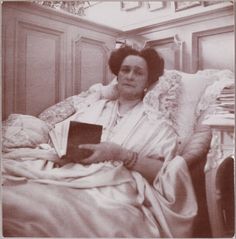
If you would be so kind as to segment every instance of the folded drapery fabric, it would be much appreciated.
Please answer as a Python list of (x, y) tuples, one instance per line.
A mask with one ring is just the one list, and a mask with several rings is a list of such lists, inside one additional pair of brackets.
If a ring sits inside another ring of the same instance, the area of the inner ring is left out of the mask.
[(91, 165), (90, 167), (69, 164), (59, 169), (53, 169), (48, 171), (34, 170), (30, 169), (32, 175), (29, 175), (29, 168), (18, 162), (5, 164), (5, 170), (26, 179), (21, 182), (13, 179), (5, 181), (5, 185), (3, 193), (3, 211), (4, 223), (3, 227), (5, 236), (23, 236), (77, 237), (190, 237), (193, 219), (196, 213), (196, 206), (194, 193), (191, 186), (191, 181), (185, 161), (180, 156), (169, 162), (159, 174), (152, 187), (139, 173), (129, 171), (120, 164), (115, 166), (109, 162)]

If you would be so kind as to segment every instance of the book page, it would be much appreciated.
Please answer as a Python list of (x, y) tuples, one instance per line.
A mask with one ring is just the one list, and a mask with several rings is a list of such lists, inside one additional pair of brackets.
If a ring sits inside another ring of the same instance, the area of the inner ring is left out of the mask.
[(59, 157), (63, 156), (61, 154), (61, 152), (58, 140), (57, 141), (57, 137), (55, 129), (53, 129), (49, 131), (49, 135), (53, 144), (54, 147)]
[(66, 154), (67, 143), (67, 139), (68, 135), (69, 125), (70, 121), (62, 121), (64, 122), (57, 123), (55, 126), (49, 133), (50, 136), (53, 144), (57, 152), (59, 157), (61, 157)]

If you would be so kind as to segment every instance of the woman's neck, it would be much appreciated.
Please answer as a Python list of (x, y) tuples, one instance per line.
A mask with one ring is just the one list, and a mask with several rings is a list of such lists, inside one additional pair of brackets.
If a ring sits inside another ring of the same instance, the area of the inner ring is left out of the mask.
[(124, 114), (135, 107), (141, 100), (142, 99), (127, 100), (128, 99), (119, 98), (118, 101), (118, 106), (119, 112), (122, 116)]

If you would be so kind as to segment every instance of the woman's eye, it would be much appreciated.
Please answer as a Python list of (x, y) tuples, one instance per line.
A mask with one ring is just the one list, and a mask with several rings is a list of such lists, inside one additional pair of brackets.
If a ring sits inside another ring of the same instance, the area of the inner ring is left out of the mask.
[(137, 74), (135, 75), (143, 75), (143, 71), (139, 70), (134, 72)]
[(125, 67), (126, 68), (121, 68), (121, 72), (126, 73), (127, 73), (131, 70), (130, 69)]

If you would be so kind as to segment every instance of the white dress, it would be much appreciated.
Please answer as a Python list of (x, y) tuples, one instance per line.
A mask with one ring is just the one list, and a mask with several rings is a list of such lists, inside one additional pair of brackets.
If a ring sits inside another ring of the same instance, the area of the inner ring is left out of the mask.
[(183, 158), (174, 156), (176, 145), (176, 134), (170, 123), (163, 117), (154, 117), (146, 111), (142, 102), (137, 105), (115, 125), (117, 110), (117, 101), (100, 100), (85, 111), (77, 113), (73, 118), (85, 122), (102, 124), (104, 129), (101, 141), (110, 141), (137, 152), (141, 156), (164, 157), (165, 161), (161, 170), (157, 175), (152, 186), (138, 172), (130, 171), (124, 167), (122, 162), (107, 161), (87, 166), (71, 163), (59, 168), (42, 169), (35, 167), (31, 167), (29, 162), (25, 163), (20, 161), (4, 160), (4, 168), (6, 173), (18, 177), (18, 181), (6, 180), (3, 189), (3, 231), (5, 236), (56, 237), (191, 237), (192, 224), (197, 211), (196, 201), (190, 175), (186, 164)]

